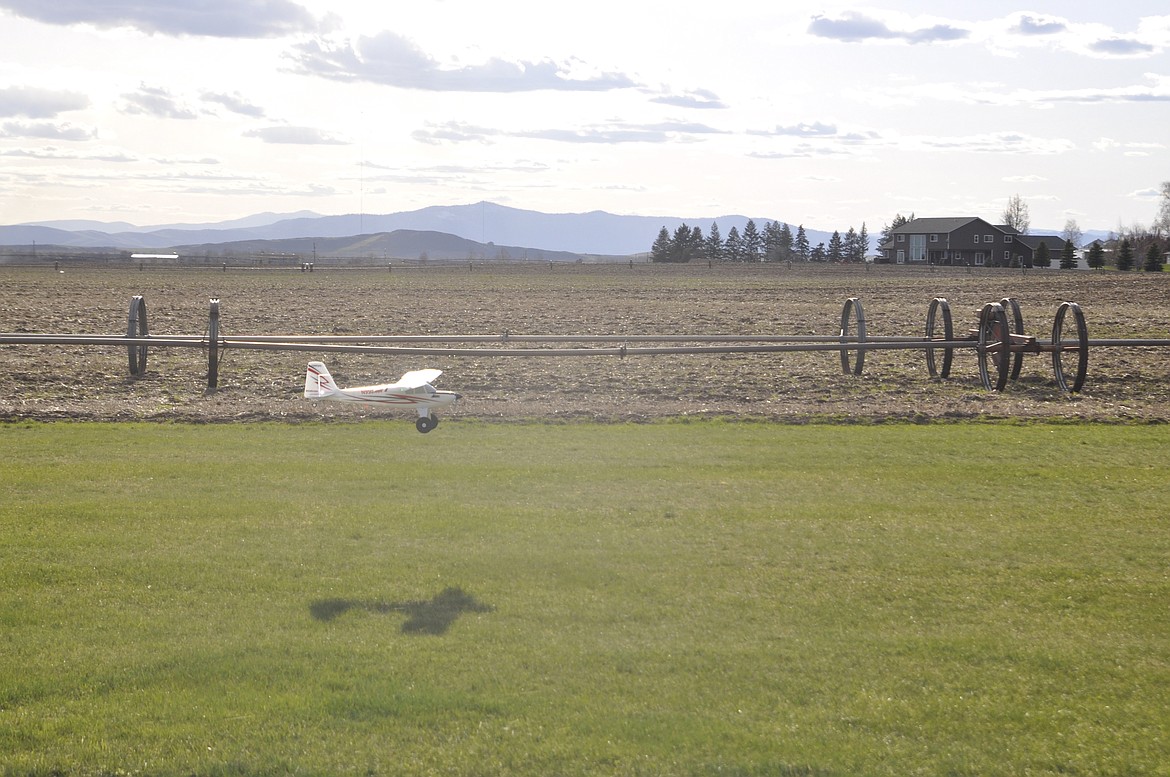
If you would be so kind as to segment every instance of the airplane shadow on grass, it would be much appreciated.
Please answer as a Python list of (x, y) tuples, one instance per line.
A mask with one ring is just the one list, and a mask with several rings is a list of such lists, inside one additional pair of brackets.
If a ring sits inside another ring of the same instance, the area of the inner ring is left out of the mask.
[(431, 599), (401, 602), (366, 601), (347, 599), (324, 599), (313, 602), (310, 606), (310, 612), (313, 618), (320, 621), (330, 622), (351, 610), (364, 610), (378, 614), (402, 613), (409, 616), (400, 629), (405, 634), (443, 635), (459, 616), (466, 612), (491, 612), (494, 608), (481, 602), (457, 587), (448, 587)]

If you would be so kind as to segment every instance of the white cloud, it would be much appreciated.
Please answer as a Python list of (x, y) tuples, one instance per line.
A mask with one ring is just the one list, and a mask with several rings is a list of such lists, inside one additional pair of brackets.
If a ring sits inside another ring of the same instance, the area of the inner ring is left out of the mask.
[(87, 95), (74, 91), (61, 91), (43, 88), (13, 86), (0, 89), (0, 117), (23, 117), (31, 119), (44, 119), (55, 118), (61, 113), (80, 110), (86, 108), (91, 104)]
[(229, 94), (225, 93), (203, 92), (202, 99), (206, 102), (218, 104), (233, 113), (254, 118), (262, 118), (266, 115), (264, 109), (253, 104), (237, 92)]
[(931, 101), (1006, 107), (1023, 106), (1033, 108), (1050, 107), (1057, 104), (1139, 103), (1170, 102), (1170, 77), (1146, 72), (1146, 84), (1121, 84), (1105, 87), (1091, 87), (1069, 86), (1061, 88), (1031, 89), (991, 83), (948, 83), (944, 82), (922, 83), (900, 87), (893, 87), (878, 92), (877, 103), (884, 98), (905, 105)]
[(1044, 36), (1053, 35), (1067, 30), (1068, 26), (1066, 21), (1057, 17), (1034, 16), (1029, 13), (1020, 13), (1015, 24), (1011, 29), (1012, 32), (1029, 36)]
[(604, 144), (690, 142), (707, 135), (724, 134), (721, 130), (700, 123), (677, 121), (665, 121), (642, 125), (622, 123), (603, 124), (575, 127), (554, 127), (523, 130), (492, 128), (458, 122), (428, 126), (413, 133), (412, 137), (417, 141), (430, 144), (444, 143), (485, 142), (503, 138), (531, 139), (576, 144)]
[(459, 67), (445, 67), (421, 50), (414, 42), (396, 32), (384, 31), (372, 36), (362, 36), (355, 41), (335, 41), (319, 38), (295, 45), (290, 56), (295, 72), (342, 81), (365, 82), (401, 88), (441, 92), (523, 92), (543, 90), (584, 91), (605, 91), (638, 86), (633, 80), (617, 72), (582, 78), (573, 77), (570, 66), (555, 63), (551, 60), (533, 61), (512, 61), (494, 57), (478, 64)]
[(327, 132), (315, 128), (298, 126), (272, 126), (265, 128), (250, 130), (243, 133), (245, 137), (256, 138), (270, 144), (312, 145), (347, 145), (348, 141), (340, 139)]
[(1035, 155), (1047, 155), (1062, 154), (1075, 150), (1076, 144), (1069, 139), (1042, 137), (1020, 132), (1003, 131), (961, 136), (922, 136), (907, 138), (904, 142), (907, 147), (919, 147), (926, 150), (943, 151), (955, 151), (986, 154)]
[(0, 0), (0, 6), (18, 15), (47, 24), (66, 26), (83, 24), (103, 28), (129, 27), (148, 33), (237, 38), (260, 38), (278, 36), (317, 29), (318, 23), (303, 7), (288, 0), (170, 0), (65, 0)]
[(708, 90), (696, 90), (682, 94), (665, 94), (652, 98), (652, 102), (683, 108), (710, 109), (725, 109), (729, 107), (715, 94)]
[(0, 151), (0, 156), (15, 157), (20, 157), (38, 160), (94, 161), (122, 163), (137, 161), (136, 157), (121, 152), (99, 153), (83, 153), (67, 151), (50, 146), (39, 149), (26, 149), (22, 148)]
[(0, 124), (0, 138), (23, 138), (74, 141), (85, 141), (94, 139), (98, 136), (95, 130), (79, 127), (66, 123), (42, 122), (7, 121)]
[(970, 30), (948, 23), (939, 23), (923, 25), (912, 24), (892, 27), (885, 21), (856, 12), (850, 11), (836, 18), (819, 15), (814, 17), (808, 27), (808, 33), (816, 37), (851, 43), (875, 40), (896, 41), (915, 44), (924, 44), (962, 40), (970, 37)]
[(1151, 44), (1132, 38), (1111, 37), (1095, 41), (1089, 44), (1088, 48), (1092, 53), (1109, 56), (1142, 56), (1154, 53), (1157, 48)]
[(159, 87), (152, 87), (142, 83), (137, 92), (122, 94), (123, 103), (122, 112), (132, 115), (145, 115), (159, 118), (189, 120), (197, 118), (197, 113), (193, 110), (184, 106), (166, 89)]

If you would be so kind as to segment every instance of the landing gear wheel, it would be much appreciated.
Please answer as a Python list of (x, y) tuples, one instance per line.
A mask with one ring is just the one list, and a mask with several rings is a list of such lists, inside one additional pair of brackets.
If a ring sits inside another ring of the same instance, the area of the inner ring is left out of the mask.
[[(856, 339), (858, 344), (864, 343), (866, 339), (866, 328), (864, 314), (859, 298), (854, 297), (846, 300), (841, 317), (840, 339), (843, 344), (849, 339), (852, 320), (855, 314), (856, 322)], [(851, 368), (849, 352), (844, 346), (841, 350), (841, 365), (844, 374), (862, 375), (865, 349), (857, 349), (855, 363)]]
[[(1010, 337), (1006, 314), (1002, 305), (998, 303), (987, 303), (982, 310), (980, 315), (979, 336), (977, 349), (980, 377), (985, 388), (989, 390), (1002, 391), (1007, 383), (1010, 363)], [(989, 369), (989, 361), (994, 365), (996, 373), (994, 382)]]
[[(925, 338), (928, 342), (934, 339), (936, 331), (936, 319), (941, 313), (942, 323), (942, 338), (948, 342), (953, 340), (953, 325), (950, 307), (948, 301), (944, 298), (939, 297), (932, 300), (929, 307), (926, 321)], [(925, 350), (926, 365), (931, 378), (948, 378), (953, 360), (953, 348), (948, 347), (942, 349), (941, 370), (936, 364), (935, 349), (928, 346)]]
[(432, 416), (419, 417), (416, 422), (416, 429), (421, 433), (427, 433), (437, 427), (439, 420), (437, 416), (432, 415)]
[[(1053, 368), (1057, 385), (1065, 392), (1074, 393), (1081, 391), (1086, 375), (1088, 362), (1088, 342), (1087, 327), (1084, 315), (1078, 304), (1071, 302), (1065, 302), (1059, 307), (1054, 320), (1052, 334), (1053, 356)], [(1066, 343), (1062, 337), (1065, 315), (1071, 310), (1076, 329), (1076, 340)], [(1067, 380), (1066, 367), (1072, 367), (1069, 371), (1074, 376), (1071, 385)], [(1067, 355), (1070, 365), (1064, 362)]]
[[(1009, 315), (1009, 322), (1012, 327), (1010, 331), (1015, 334), (1024, 335), (1024, 329), (1022, 313), (1018, 301), (1013, 298), (1003, 298), (1000, 303), (1005, 310), (1005, 315)], [(1021, 370), (1024, 354), (1022, 350), (1013, 354), (1010, 379), (1014, 381), (1018, 379)]]

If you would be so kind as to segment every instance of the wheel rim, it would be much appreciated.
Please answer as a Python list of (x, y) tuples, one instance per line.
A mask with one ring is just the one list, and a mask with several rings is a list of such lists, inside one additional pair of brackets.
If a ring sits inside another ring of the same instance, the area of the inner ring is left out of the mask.
[[(848, 298), (845, 303), (841, 317), (840, 339), (843, 345), (850, 339), (850, 332), (854, 325), (853, 321), (855, 317), (856, 335), (856, 342), (863, 343), (866, 339), (866, 331), (864, 313), (859, 298)], [(857, 349), (855, 362), (852, 367), (848, 349), (843, 347), (841, 351), (841, 361), (842, 371), (846, 374), (862, 375), (865, 353), (865, 349)]]
[[(979, 331), (978, 354), (980, 376), (985, 388), (989, 390), (1001, 391), (1005, 386), (1008, 378), (1010, 362), (1008, 324), (1003, 306), (998, 303), (987, 303), (981, 311)], [(994, 378), (990, 369), (993, 364), (995, 371)]]
[[(944, 340), (950, 342), (953, 338), (953, 325), (949, 302), (944, 298), (939, 297), (932, 300), (929, 306), (926, 322), (925, 337), (926, 341), (932, 341), (936, 333), (936, 319), (941, 315)], [(936, 362), (936, 349), (928, 346), (925, 350), (925, 355), (928, 372), (931, 378), (949, 378), (953, 355), (953, 348), (947, 347), (942, 349), (941, 370)]]
[[(1024, 335), (1024, 326), (1022, 314), (1019, 303), (1015, 298), (1006, 297), (1001, 300), (1001, 305), (1005, 310), (1005, 316), (1010, 310), (1010, 316), (1008, 320), (1011, 325), (1010, 332), (1019, 335)], [(1018, 378), (1021, 371), (1024, 353), (1020, 351), (1012, 355), (1011, 364), (1010, 379), (1014, 381)], [(1010, 343), (1010, 336), (1006, 341)]]
[[(127, 329), (127, 338), (138, 339), (149, 337), (149, 332), (145, 299), (140, 294), (131, 298), (129, 309)], [(130, 376), (143, 376), (146, 371), (148, 349), (146, 345), (129, 345), (128, 350), (128, 363)]]
[[(1052, 333), (1053, 367), (1056, 383), (1061, 390), (1070, 393), (1079, 392), (1083, 386), (1087, 372), (1088, 360), (1088, 342), (1087, 327), (1083, 312), (1077, 303), (1065, 302), (1059, 307), (1054, 319)], [(1073, 315), (1076, 339), (1070, 343), (1064, 340), (1063, 331), (1066, 315), (1071, 311)], [(1068, 379), (1071, 374), (1073, 380)]]

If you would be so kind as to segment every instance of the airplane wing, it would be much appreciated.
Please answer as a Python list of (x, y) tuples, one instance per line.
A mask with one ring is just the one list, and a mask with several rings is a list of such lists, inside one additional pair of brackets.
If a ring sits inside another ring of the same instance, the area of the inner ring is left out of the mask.
[(407, 388), (417, 388), (432, 382), (442, 374), (442, 370), (436, 369), (425, 369), (407, 372), (397, 381), (395, 385)]

